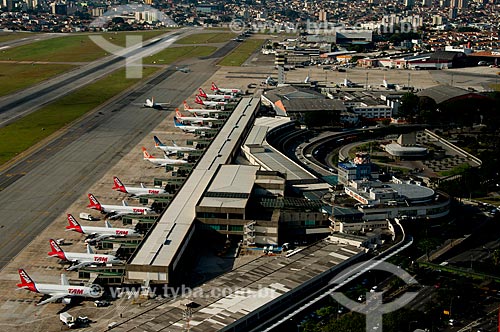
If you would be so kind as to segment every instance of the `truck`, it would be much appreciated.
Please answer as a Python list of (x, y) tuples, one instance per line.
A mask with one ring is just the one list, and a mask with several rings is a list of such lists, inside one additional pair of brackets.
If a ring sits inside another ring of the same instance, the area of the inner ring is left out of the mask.
[(99, 218), (93, 217), (91, 214), (82, 212), (82, 213), (79, 214), (79, 218), (84, 220), (95, 221), (99, 220)]
[(64, 313), (60, 313), (60, 320), (66, 325), (70, 328), (74, 327), (76, 325), (76, 321), (74, 317), (70, 314), (67, 312), (62, 312)]

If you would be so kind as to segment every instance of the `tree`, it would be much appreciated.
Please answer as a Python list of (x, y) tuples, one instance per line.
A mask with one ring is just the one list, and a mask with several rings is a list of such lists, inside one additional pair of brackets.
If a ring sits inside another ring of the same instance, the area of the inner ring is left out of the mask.
[(402, 96), (401, 101), (401, 105), (399, 109), (399, 115), (409, 119), (413, 118), (417, 113), (419, 105), (419, 97), (413, 93), (411, 92), (407, 92)]

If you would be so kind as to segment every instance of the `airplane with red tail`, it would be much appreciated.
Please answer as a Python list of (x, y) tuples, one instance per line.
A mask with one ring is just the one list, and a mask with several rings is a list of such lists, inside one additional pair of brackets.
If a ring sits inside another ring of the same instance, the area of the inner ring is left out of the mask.
[(75, 264), (66, 269), (69, 271), (74, 270), (88, 266), (93, 265), (116, 264), (123, 264), (123, 262), (113, 255), (99, 254), (95, 253), (89, 244), (87, 244), (87, 253), (80, 253), (66, 252), (62, 250), (55, 240), (51, 239), (49, 240), (51, 251), (47, 254), (52, 257), (57, 257), (63, 261), (68, 262)]
[(114, 185), (111, 189), (125, 193), (126, 193), (132, 196), (155, 195), (163, 194), (167, 193), (165, 189), (159, 188), (149, 187), (151, 188), (145, 187), (143, 183), (141, 183), (141, 187), (135, 187), (127, 186), (122, 183), (118, 177), (114, 176), (113, 179)]
[(141, 235), (133, 229), (127, 228), (113, 228), (108, 221), (105, 221), (105, 227), (88, 226), (84, 226), (80, 225), (76, 219), (71, 214), (67, 214), (67, 217), (69, 224), (66, 228), (67, 231), (74, 231), (79, 233), (86, 234), (90, 237), (88, 241), (95, 242), (109, 238), (137, 237)]
[(50, 296), (49, 298), (38, 303), (37, 305), (42, 305), (50, 302), (54, 302), (60, 299), (66, 304), (70, 304), (72, 297), (83, 297), (98, 298), (103, 295), (103, 288), (97, 284), (93, 284), (90, 286), (82, 286), (70, 285), (67, 278), (64, 274), (61, 274), (61, 284), (47, 284), (35, 283), (23, 269), (19, 269), (18, 272), (20, 277), (21, 283), (17, 284), (18, 289), (25, 289), (34, 292)]

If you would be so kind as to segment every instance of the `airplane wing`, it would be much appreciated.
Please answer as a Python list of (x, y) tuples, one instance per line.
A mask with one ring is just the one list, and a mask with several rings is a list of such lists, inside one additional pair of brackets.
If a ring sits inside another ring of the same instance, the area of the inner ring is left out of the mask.
[(71, 271), (79, 269), (93, 264), (94, 262), (89, 261), (85, 261), (71, 266), (72, 267), (67, 268), (67, 271)]
[(54, 302), (58, 300), (70, 296), (66, 293), (57, 293), (53, 295), (47, 299), (38, 303), (37, 305), (43, 305), (47, 303)]
[(93, 241), (97, 242), (107, 238), (114, 237), (116, 236), (112, 234), (102, 234), (100, 235), (99, 235), (89, 240)]
[(131, 213), (129, 212), (125, 212), (121, 211), (123, 212), (114, 211), (112, 215), (110, 216), (109, 217), (110, 220), (115, 219), (116, 219), (122, 216)]

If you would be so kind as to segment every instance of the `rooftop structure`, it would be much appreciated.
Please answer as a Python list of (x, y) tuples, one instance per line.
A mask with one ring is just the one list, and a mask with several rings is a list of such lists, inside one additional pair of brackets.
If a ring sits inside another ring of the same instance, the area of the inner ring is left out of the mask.
[(358, 239), (342, 239), (337, 237), (331, 240), (323, 240), (288, 257), (282, 256), (262, 256), (224, 275), (210, 281), (181, 298), (177, 298), (160, 303), (152, 311), (150, 306), (145, 315), (140, 314), (118, 323), (113, 327), (113, 331), (134, 331), (140, 327), (152, 327), (156, 326), (169, 331), (185, 331), (185, 324), (182, 313), (188, 303), (192, 309), (192, 317), (190, 322), (191, 330), (207, 332), (214, 331), (242, 331), (247, 330), (261, 318), (267, 315), (276, 314), (303, 295), (304, 290), (322, 277), (328, 281), (331, 273), (340, 272), (346, 261), (362, 256), (365, 249), (358, 246), (363, 242)]
[(253, 98), (243, 98), (227, 120), (224, 126), (217, 135), (172, 201), (156, 225), (144, 240), (127, 267), (127, 277), (131, 280), (148, 280), (156, 282), (168, 283), (172, 282), (171, 273), (176, 270), (184, 252), (194, 231), (193, 223), (195, 218), (195, 207), (218, 170), (219, 166), (230, 162), (234, 159), (243, 138), (254, 118), (256, 110), (259, 105), (259, 99)]

